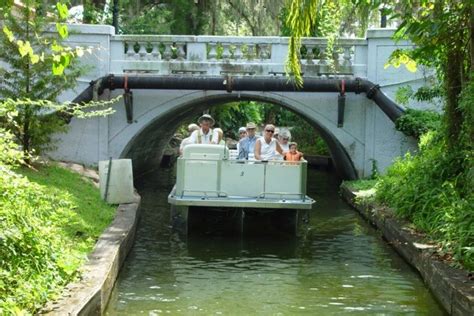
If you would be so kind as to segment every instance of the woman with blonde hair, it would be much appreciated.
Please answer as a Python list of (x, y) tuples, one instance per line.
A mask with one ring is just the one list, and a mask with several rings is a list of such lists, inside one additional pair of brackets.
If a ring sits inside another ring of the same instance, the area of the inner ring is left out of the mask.
[(272, 160), (277, 158), (277, 152), (284, 157), (284, 153), (280, 145), (277, 140), (273, 136), (275, 130), (275, 126), (271, 124), (266, 124), (264, 131), (264, 135), (256, 141), (255, 148), (255, 159), (260, 160)]

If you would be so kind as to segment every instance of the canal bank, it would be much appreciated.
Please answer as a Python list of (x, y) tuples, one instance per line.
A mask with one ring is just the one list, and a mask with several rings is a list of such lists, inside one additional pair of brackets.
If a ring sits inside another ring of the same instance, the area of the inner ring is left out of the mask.
[(93, 252), (88, 256), (88, 262), (83, 266), (80, 281), (67, 285), (60, 299), (56, 301), (48, 303), (42, 311), (42, 314), (62, 316), (65, 315), (100, 315), (104, 314), (105, 309), (110, 298), (111, 292), (125, 260), (134, 242), (136, 229), (140, 213), (139, 207), (141, 199), (139, 195), (135, 193), (136, 199), (135, 203), (120, 204), (117, 208), (115, 217), (112, 223), (101, 235), (97, 242)]
[(474, 281), (470, 272), (466, 270), (450, 266), (449, 263), (441, 259), (436, 253), (436, 247), (432, 245), (426, 244), (425, 236), (411, 228), (408, 222), (401, 219), (396, 218), (393, 211), (388, 208), (380, 206), (373, 202), (365, 202), (360, 191), (353, 190), (344, 183), (341, 187), (341, 194), (347, 202), (355, 208), (359, 213), (364, 218), (381, 232), (385, 240), (420, 274), (424, 281), (445, 309), (451, 315), (470, 315), (474, 314)]

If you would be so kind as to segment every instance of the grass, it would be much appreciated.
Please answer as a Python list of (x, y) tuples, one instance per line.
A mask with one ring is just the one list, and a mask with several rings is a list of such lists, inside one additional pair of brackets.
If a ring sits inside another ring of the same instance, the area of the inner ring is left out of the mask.
[(345, 180), (343, 183), (353, 190), (359, 191), (362, 190), (369, 190), (374, 188), (377, 182), (377, 179), (361, 179), (357, 180)]
[(41, 166), (38, 171), (21, 168), (13, 171), (7, 168), (0, 168), (0, 314), (34, 314), (48, 301), (59, 295), (66, 284), (75, 280), (80, 273), (80, 268), (93, 248), (102, 231), (112, 222), (116, 208), (108, 205), (100, 199), (99, 190), (79, 175), (56, 165)]
[(84, 251), (89, 252), (94, 247), (95, 243), (102, 232), (111, 222), (115, 213), (115, 207), (109, 205), (102, 200), (98, 189), (91, 183), (83, 179), (79, 174), (53, 164), (46, 167), (42, 167), (36, 171), (31, 169), (23, 168), (17, 171), (26, 177), (32, 182), (36, 183), (48, 189), (48, 191), (57, 196), (67, 196), (67, 199), (72, 203), (75, 213), (74, 220), (62, 228), (65, 234), (76, 241)]

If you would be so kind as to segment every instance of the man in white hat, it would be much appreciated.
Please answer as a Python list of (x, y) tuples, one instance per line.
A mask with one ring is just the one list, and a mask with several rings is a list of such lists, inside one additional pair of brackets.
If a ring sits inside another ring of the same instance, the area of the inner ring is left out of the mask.
[(212, 128), (215, 122), (213, 118), (208, 114), (203, 114), (198, 120), (199, 126), (200, 124), (200, 129), (196, 130), (191, 134), (190, 139), (191, 143), (196, 144), (207, 144), (216, 143), (218, 136), (214, 132)]
[(253, 159), (256, 140), (257, 140), (256, 131), (256, 127), (255, 123), (251, 122), (247, 123), (246, 128), (247, 136), (239, 141), (239, 148), (238, 159)]
[[(183, 139), (180, 145), (179, 151), (180, 157), (183, 153), (184, 147), (190, 144), (192, 144), (190, 135), (188, 137)], [(188, 131), (190, 134), (195, 131), (200, 129), (198, 125), (193, 123), (188, 125)]]

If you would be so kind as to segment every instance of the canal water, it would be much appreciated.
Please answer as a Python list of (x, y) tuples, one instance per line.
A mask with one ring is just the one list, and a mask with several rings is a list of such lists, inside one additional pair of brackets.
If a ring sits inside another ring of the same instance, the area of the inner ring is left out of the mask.
[(301, 314), (314, 315), (366, 314), (385, 315), (444, 315), (443, 311), (415, 272), (383, 241), (380, 235), (357, 215), (338, 195), (338, 183), (333, 174), (308, 168), (308, 194), (317, 200), (311, 213), (310, 221), (303, 237), (297, 239), (282, 235), (235, 237), (212, 234), (193, 236), (184, 241), (171, 233), (169, 225), (169, 206), (167, 196), (174, 183), (174, 173), (172, 169), (162, 169), (151, 175), (138, 186), (142, 199), (142, 213), (135, 244), (123, 267), (107, 310), (107, 315), (287, 315)]

